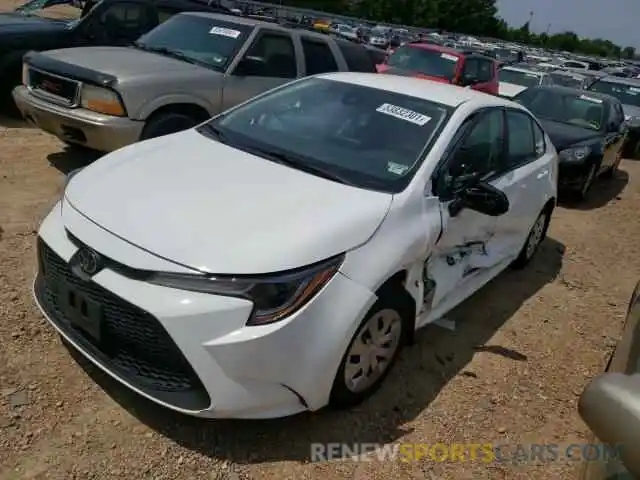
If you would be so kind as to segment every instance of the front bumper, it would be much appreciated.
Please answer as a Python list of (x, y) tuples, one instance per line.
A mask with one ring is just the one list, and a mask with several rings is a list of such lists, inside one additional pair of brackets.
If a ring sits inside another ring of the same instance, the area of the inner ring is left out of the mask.
[[(34, 291), (36, 302), (47, 319), (69, 343), (100, 368), (129, 388), (161, 405), (186, 414), (214, 418), (273, 418), (321, 408), (327, 404), (335, 375), (344, 352), (361, 319), (375, 299), (374, 293), (338, 273), (309, 304), (286, 320), (269, 325), (254, 327), (244, 326), (253, 308), (247, 300), (178, 290), (154, 285), (122, 274), (118, 269), (106, 268), (77, 289), (104, 307), (105, 328), (117, 341), (107, 348), (70, 323), (64, 308), (56, 308), (52, 293), (47, 291), (44, 280), (48, 275), (46, 269), (36, 279)], [(45, 220), (40, 229), (41, 249), (58, 258), (56, 268), (66, 269), (69, 261), (77, 250), (83, 228), (74, 231), (71, 238), (65, 228), (59, 203)], [(113, 251), (102, 254), (114, 259)], [(125, 343), (131, 346), (122, 353)]]
[(25, 86), (18, 86), (13, 90), (12, 94), (17, 107), (25, 119), (39, 128), (58, 137), (65, 142), (82, 145), (103, 152), (110, 152), (138, 141), (145, 123), (127, 118), (110, 116), (98, 113), (81, 108), (68, 108), (51, 103), (35, 96)]

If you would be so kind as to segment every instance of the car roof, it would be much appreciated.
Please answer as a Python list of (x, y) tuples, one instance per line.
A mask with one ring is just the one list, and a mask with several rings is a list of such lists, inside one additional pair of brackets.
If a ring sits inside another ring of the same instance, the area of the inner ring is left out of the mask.
[(549, 72), (549, 74), (551, 74), (571, 77), (575, 78), (578, 77), (582, 80), (584, 80), (588, 77), (584, 75), (584, 74), (572, 71), (568, 71), (563, 69), (559, 69)]
[(607, 76), (599, 79), (593, 83), (599, 83), (603, 82), (612, 83), (631, 86), (640, 87), (640, 79), (636, 78), (631, 78), (611, 76)]
[(604, 93), (587, 90), (555, 85), (549, 85), (545, 86), (537, 86), (531, 87), (527, 90), (544, 90), (548, 91), (572, 94), (577, 95), (588, 95), (589, 97), (596, 98), (602, 100), (606, 102), (615, 103), (619, 103), (618, 99), (610, 95)]
[(481, 103), (486, 106), (506, 106), (517, 105), (508, 100), (471, 89), (413, 77), (398, 76), (391, 74), (382, 74), (351, 72), (336, 72), (319, 75), (320, 78), (343, 82), (410, 96), (442, 104), (451, 107), (456, 107), (466, 102), (473, 101)]
[(538, 76), (544, 76), (545, 72), (540, 71), (535, 69), (536, 68), (529, 68), (510, 66), (505, 66), (501, 68), (503, 69), (501, 70), (507, 70), (519, 72), (524, 73), (534, 74)]
[(464, 56), (464, 52), (460, 50), (453, 48), (444, 46), (437, 44), (426, 42), (416, 41), (418, 42), (408, 42), (405, 46), (414, 48), (418, 48), (443, 53), (454, 55), (459, 57)]

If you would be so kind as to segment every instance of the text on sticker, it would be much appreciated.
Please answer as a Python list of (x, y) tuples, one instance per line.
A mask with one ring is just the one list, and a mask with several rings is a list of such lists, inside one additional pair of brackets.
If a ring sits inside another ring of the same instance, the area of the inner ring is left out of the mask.
[(591, 97), (585, 95), (581, 95), (580, 98), (580, 99), (592, 102), (593, 103), (601, 104), (604, 102), (600, 99)]
[(210, 29), (209, 34), (224, 36), (230, 38), (236, 39), (240, 36), (241, 32), (237, 30), (220, 27), (215, 27), (215, 26)]
[(451, 61), (456, 62), (458, 61), (458, 57), (457, 56), (445, 53), (440, 54), (441, 58)]
[(423, 126), (431, 120), (431, 117), (419, 113), (405, 108), (386, 103), (376, 109), (377, 112), (392, 116), (399, 119), (421, 126)]

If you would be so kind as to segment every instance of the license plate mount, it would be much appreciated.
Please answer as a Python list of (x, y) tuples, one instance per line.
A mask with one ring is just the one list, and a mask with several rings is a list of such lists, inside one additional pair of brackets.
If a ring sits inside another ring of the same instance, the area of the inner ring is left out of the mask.
[(57, 293), (58, 306), (64, 313), (70, 323), (92, 337), (95, 341), (101, 342), (103, 334), (102, 328), (103, 320), (103, 308), (99, 303), (94, 301), (85, 293), (64, 281), (57, 281), (54, 287)]

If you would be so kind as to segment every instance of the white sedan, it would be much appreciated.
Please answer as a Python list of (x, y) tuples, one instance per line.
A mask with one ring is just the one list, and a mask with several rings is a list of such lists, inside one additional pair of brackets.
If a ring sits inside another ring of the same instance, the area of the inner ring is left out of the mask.
[(521, 268), (532, 258), (545, 235), (556, 201), (557, 153), (534, 117), (518, 104), (467, 89), (405, 77), (372, 74), (334, 73), (299, 80), (263, 94), (190, 130), (128, 146), (107, 155), (69, 178), (63, 196), (40, 226), (38, 242), (39, 272), (34, 283), (35, 299), (44, 315), (67, 341), (107, 373), (137, 393), (174, 410), (201, 417), (262, 418), (284, 416), (329, 405), (349, 406), (361, 401), (378, 389), (404, 345), (411, 342), (417, 329), (440, 318), (510, 265)]

